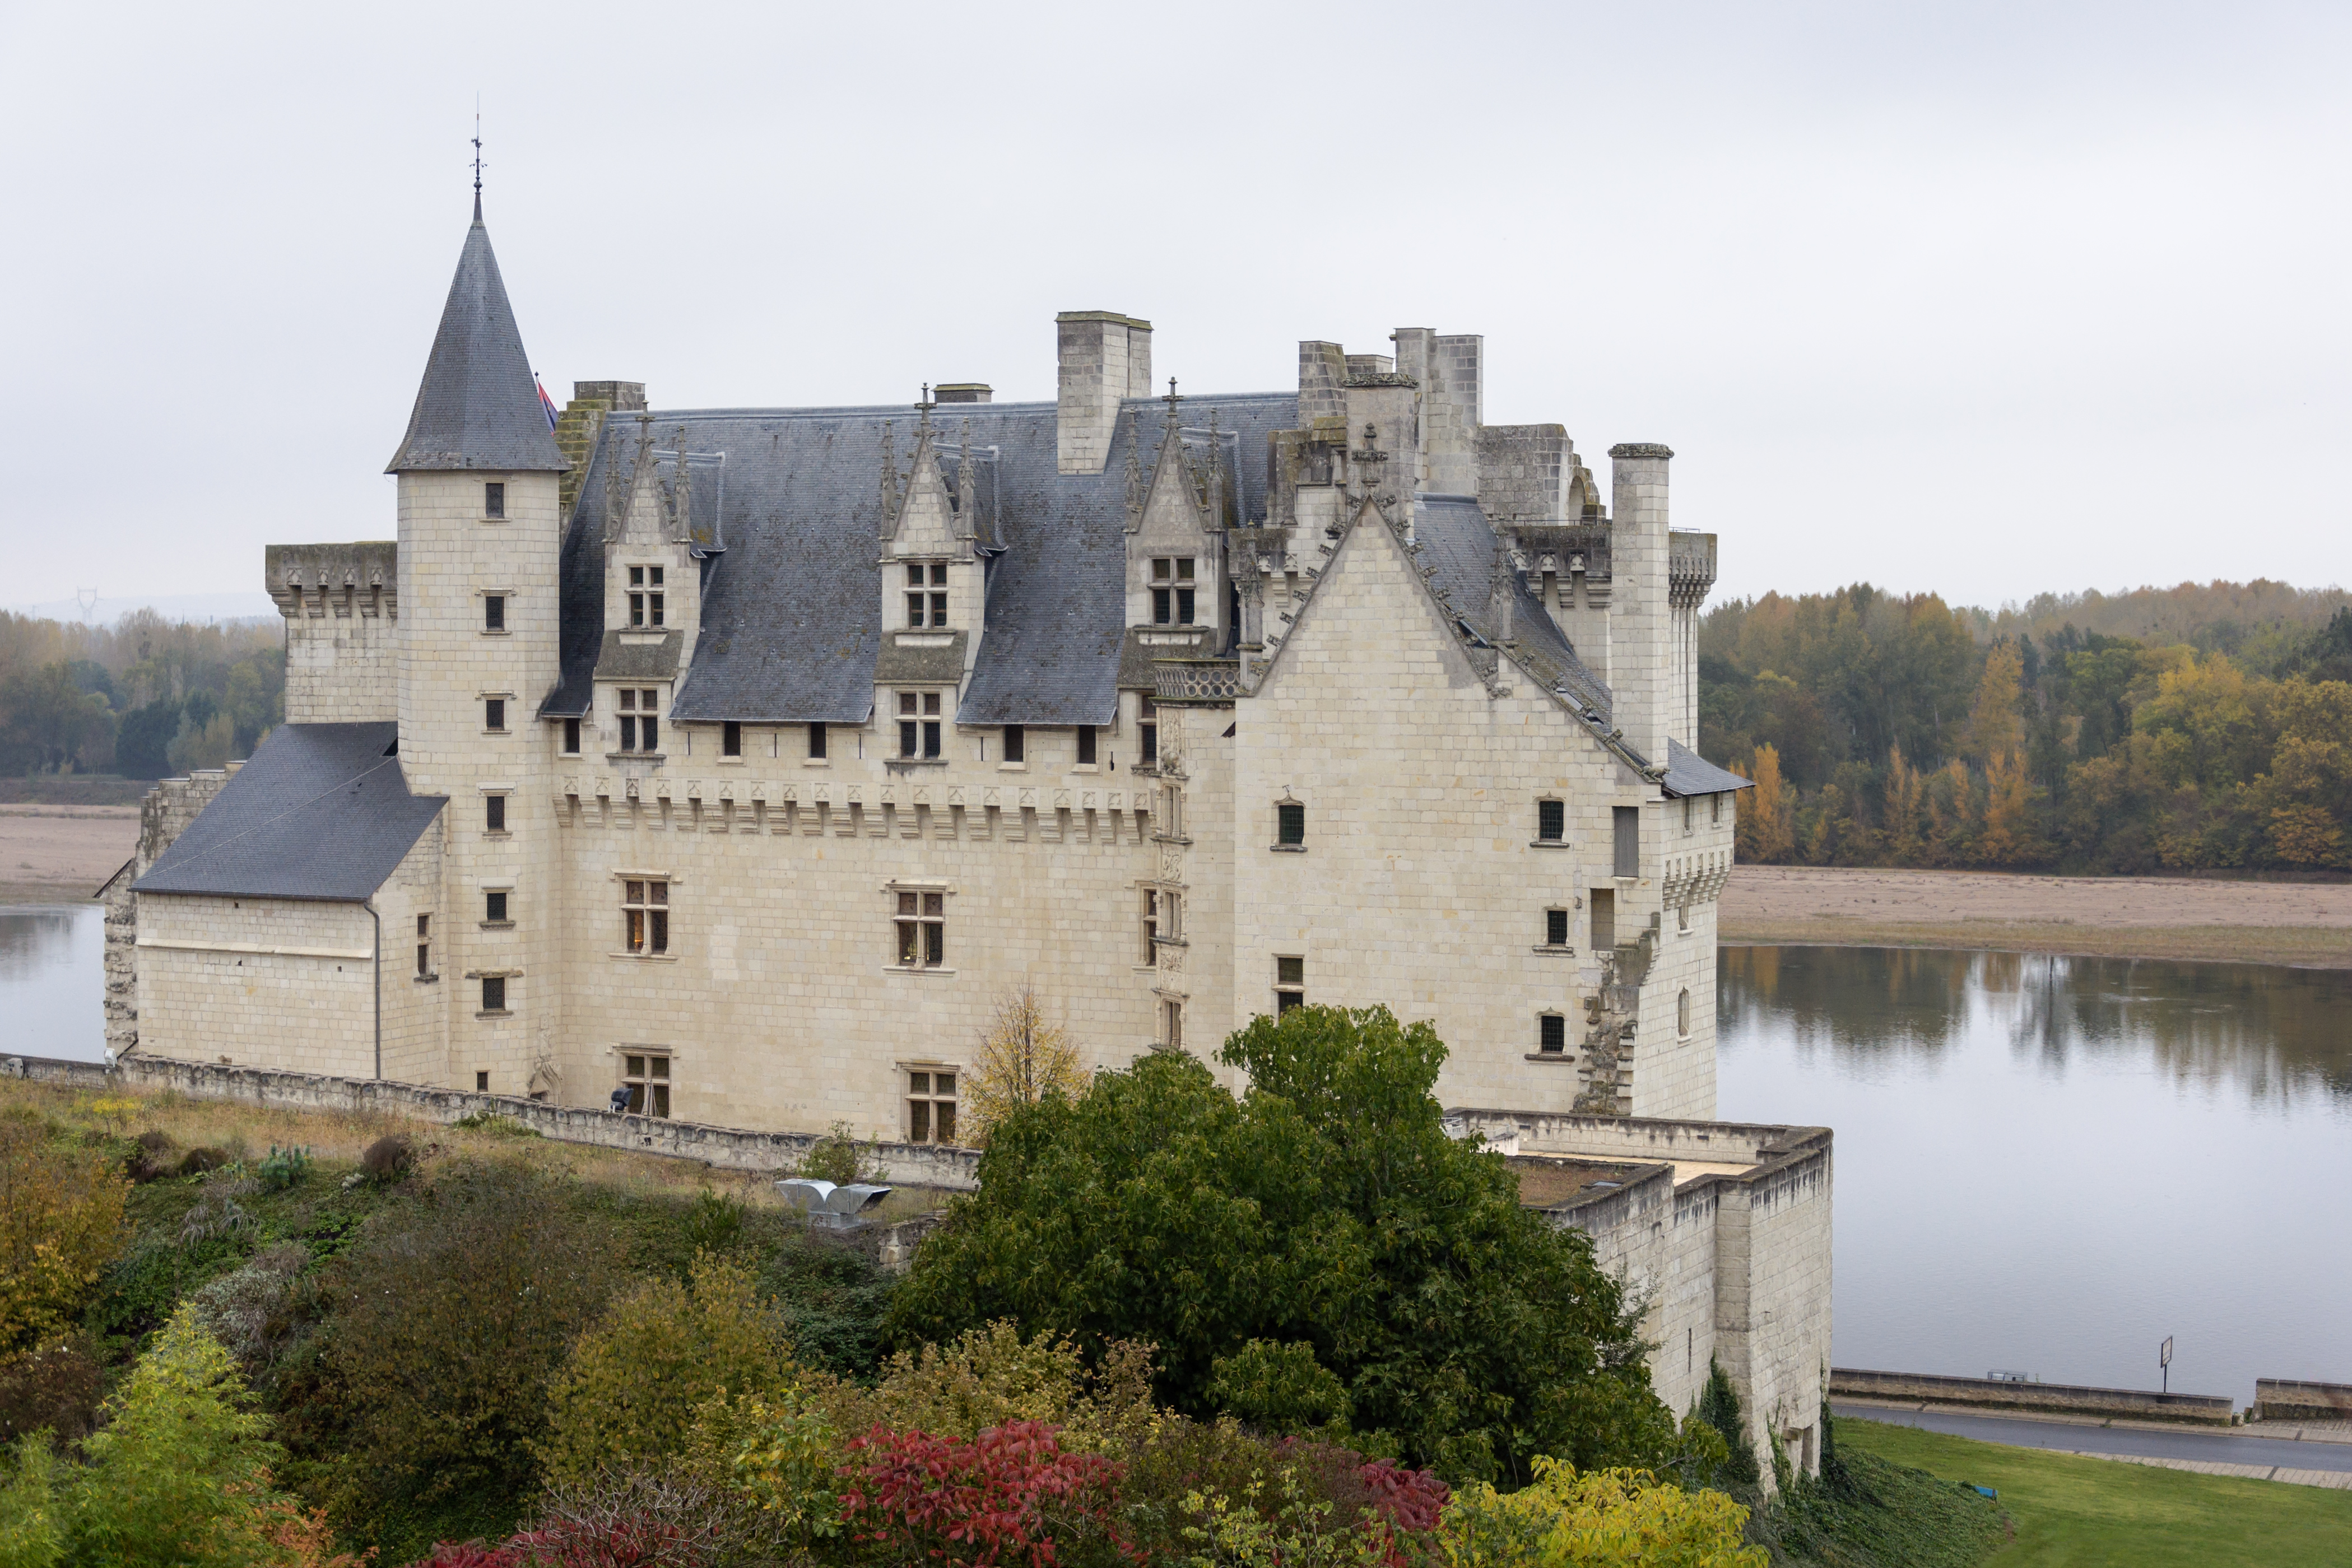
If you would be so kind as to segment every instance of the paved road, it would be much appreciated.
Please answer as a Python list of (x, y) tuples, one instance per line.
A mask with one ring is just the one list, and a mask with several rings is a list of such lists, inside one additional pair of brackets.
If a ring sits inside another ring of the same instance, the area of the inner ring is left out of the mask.
[(1835, 1416), (1908, 1426), (1994, 1443), (2091, 1453), (2128, 1455), (2352, 1472), (2352, 1445), (2331, 1442), (2305, 1442), (2212, 1433), (2098, 1427), (2006, 1416), (1843, 1405), (1832, 1402)]

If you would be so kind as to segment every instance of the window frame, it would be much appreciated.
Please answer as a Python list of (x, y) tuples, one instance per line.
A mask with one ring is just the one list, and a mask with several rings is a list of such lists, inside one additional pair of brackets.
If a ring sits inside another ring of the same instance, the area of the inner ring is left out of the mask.
[(1306, 811), (1304, 803), (1294, 800), (1276, 801), (1277, 823), (1276, 848), (1305, 850)]
[(822, 722), (811, 722), (807, 727), (807, 759), (814, 761), (828, 761), (828, 746), (827, 725)]
[(512, 925), (510, 912), (510, 889), (484, 889), (484, 924), (493, 925)]
[(431, 967), (431, 949), (432, 940), (430, 927), (431, 915), (428, 912), (416, 915), (416, 978), (430, 978), (434, 972)]
[(1099, 727), (1092, 725), (1080, 725), (1076, 727), (1076, 767), (1096, 768), (1099, 750), (1097, 732)]
[(485, 593), (482, 597), (484, 611), (484, 632), (507, 632), (506, 606), (509, 596), (503, 593)]
[(1536, 1053), (1542, 1057), (1563, 1057), (1569, 1054), (1567, 1045), (1567, 1019), (1565, 1014), (1552, 1009), (1538, 1014), (1538, 1036)]
[(673, 1052), (646, 1048), (619, 1051), (619, 1086), (630, 1091), (624, 1113), (659, 1119), (672, 1119), (671, 1092), (675, 1082)]
[(644, 958), (662, 957), (670, 956), (671, 916), (676, 907), (670, 896), (674, 883), (667, 877), (638, 876), (618, 878), (623, 920), (622, 956)]
[(1679, 989), (1676, 1006), (1676, 1019), (1677, 1039), (1687, 1040), (1691, 1037), (1691, 1027), (1693, 1009), (1691, 992), (1688, 987)]
[(1002, 765), (1025, 764), (1025, 726), (1014, 724), (1002, 727), (1000, 749)]
[(1554, 949), (1566, 949), (1572, 945), (1572, 917), (1570, 909), (1563, 906), (1551, 906), (1545, 910), (1546, 927), (1544, 947)]
[(506, 995), (507, 976), (503, 974), (480, 976), (480, 1014), (488, 1016), (503, 1016), (511, 1012)]
[(741, 755), (742, 727), (740, 721), (723, 721), (721, 727), (721, 756), (739, 758)]
[(577, 717), (566, 717), (563, 721), (562, 743), (562, 755), (577, 756), (581, 749), (581, 720)]
[(484, 710), (484, 727), (487, 732), (496, 734), (508, 734), (506, 720), (506, 699), (502, 697), (487, 697), (483, 699)]
[(923, 1064), (902, 1067), (903, 1097), (906, 1104), (908, 1142), (918, 1145), (955, 1147), (961, 1068), (951, 1064)]
[(1619, 879), (1637, 879), (1640, 874), (1640, 831), (1641, 807), (1618, 805), (1612, 808), (1612, 875)]
[(1538, 820), (1535, 840), (1538, 844), (1563, 845), (1567, 842), (1565, 800), (1556, 797), (1543, 797), (1537, 800)]
[(507, 517), (506, 500), (506, 481), (484, 481), (484, 517), (488, 519), (503, 520)]
[(511, 831), (508, 826), (506, 810), (507, 796), (506, 791), (490, 791), (484, 794), (485, 814), (485, 832), (502, 833)]
[(1159, 758), (1159, 729), (1157, 703), (1154, 695), (1144, 694), (1139, 696), (1139, 766), (1156, 768)]
[(1142, 939), (1142, 966), (1156, 966), (1160, 919), (1160, 890), (1155, 887), (1140, 888), (1140, 932)]
[(1289, 1011), (1305, 1004), (1304, 954), (1276, 954), (1275, 957), (1275, 974), (1273, 987), (1275, 1000), (1274, 1017), (1278, 1019)]
[(891, 883), (887, 890), (893, 897), (890, 915), (892, 962), (887, 967), (907, 972), (946, 972), (945, 940), (947, 887), (937, 885)]
[(945, 718), (941, 692), (936, 690), (898, 690), (898, 719), (899, 734), (898, 761), (936, 761), (943, 758), (943, 728)]

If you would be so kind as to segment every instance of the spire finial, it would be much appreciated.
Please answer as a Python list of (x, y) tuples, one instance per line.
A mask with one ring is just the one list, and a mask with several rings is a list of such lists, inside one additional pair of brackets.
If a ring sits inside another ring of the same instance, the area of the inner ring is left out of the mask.
[(471, 140), (475, 153), (473, 161), (474, 217), (477, 222), (481, 221), (482, 172), (485, 166), (481, 154), (482, 143), (480, 120), (479, 98), (478, 93), (475, 134)]
[(931, 411), (934, 406), (929, 382), (922, 383), (922, 391), (917, 405), (920, 420), (918, 438), (928, 435)]

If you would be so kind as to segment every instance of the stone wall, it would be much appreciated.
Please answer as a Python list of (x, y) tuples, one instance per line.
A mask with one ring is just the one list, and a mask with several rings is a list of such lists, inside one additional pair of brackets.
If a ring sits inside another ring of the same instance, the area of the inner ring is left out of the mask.
[(131, 887), (219, 792), (242, 762), (231, 762), (223, 769), (197, 770), (187, 777), (160, 780), (142, 800), (141, 835), (132, 861), (100, 889), (105, 925), (103, 1009), (108, 1052), (117, 1056), (139, 1046), (142, 1002), (137, 949), (140, 897)]
[(2257, 1419), (2342, 1422), (2352, 1422), (2352, 1385), (2295, 1380), (2257, 1379), (2253, 1414)]
[(265, 583), (287, 624), (285, 718), (289, 723), (388, 721), (397, 717), (399, 635), (396, 545), (389, 540), (352, 543), (273, 545), (266, 548)]
[(1911, 1374), (1837, 1368), (1831, 1373), (1830, 1392), (1838, 1396), (2000, 1409), (2043, 1411), (2174, 1421), (2189, 1424), (2229, 1426), (2234, 1414), (2231, 1399), (2225, 1397)]

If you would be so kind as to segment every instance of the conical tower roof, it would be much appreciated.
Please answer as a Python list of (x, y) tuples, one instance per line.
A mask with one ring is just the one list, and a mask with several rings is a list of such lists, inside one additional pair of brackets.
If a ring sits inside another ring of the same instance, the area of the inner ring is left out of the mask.
[(479, 196), (403, 443), (386, 472), (441, 470), (565, 471), (570, 465), (554, 443), (481, 216)]

